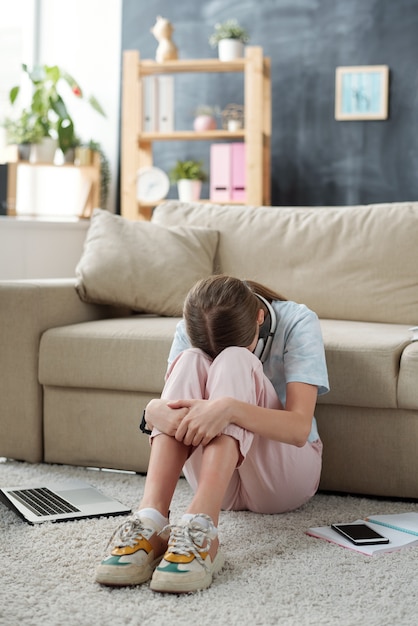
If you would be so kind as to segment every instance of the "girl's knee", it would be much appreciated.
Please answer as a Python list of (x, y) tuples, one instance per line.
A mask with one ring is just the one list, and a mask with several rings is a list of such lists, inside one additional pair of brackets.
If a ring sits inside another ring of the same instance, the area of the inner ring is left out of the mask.
[(202, 371), (206, 371), (210, 368), (211, 361), (210, 357), (201, 350), (197, 348), (188, 348), (180, 353), (170, 365), (166, 374), (166, 378), (167, 380), (173, 371), (179, 372), (181, 369), (188, 373), (193, 368)]
[(211, 365), (211, 361), (209, 357), (199, 349), (191, 348), (182, 352), (171, 364), (167, 372), (162, 397), (174, 399), (183, 398), (206, 398), (206, 387), (209, 370)]
[(242, 361), (243, 359), (253, 364), (254, 360), (258, 361), (257, 357), (246, 347), (234, 346), (228, 346), (216, 357), (215, 361), (222, 360), (220, 361), (229, 360), (238, 360)]
[(242, 380), (263, 377), (263, 369), (260, 361), (248, 348), (232, 346), (224, 349), (216, 358), (213, 362), (211, 369), (212, 371), (215, 369), (224, 371), (228, 375)]
[(192, 363), (198, 362), (211, 363), (212, 359), (204, 352), (198, 348), (191, 347), (181, 352), (176, 361), (190, 362), (194, 362)]
[(243, 347), (231, 346), (226, 348), (217, 356), (213, 362), (213, 366), (237, 373), (243, 371), (253, 372), (258, 370), (262, 373), (262, 365), (258, 358), (247, 348)]
[(264, 374), (262, 364), (258, 358), (245, 347), (227, 347), (219, 354), (212, 363), (208, 377), (207, 388), (209, 392), (209, 399), (224, 396), (230, 396), (249, 403), (261, 406), (279, 406), (277, 395), (271, 383)]

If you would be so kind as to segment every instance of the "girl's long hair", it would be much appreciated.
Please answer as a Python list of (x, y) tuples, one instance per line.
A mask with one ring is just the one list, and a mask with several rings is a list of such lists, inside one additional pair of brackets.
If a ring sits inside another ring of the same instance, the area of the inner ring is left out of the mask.
[(258, 293), (269, 301), (276, 300), (286, 300), (283, 296), (259, 283), (252, 281), (243, 281), (237, 278), (225, 275), (213, 275), (200, 281), (189, 291), (184, 304), (183, 313), (187, 330), (192, 346), (199, 348), (214, 359), (225, 348), (231, 346), (248, 347), (254, 339), (257, 328), (257, 313), (260, 308), (266, 308), (254, 294)]

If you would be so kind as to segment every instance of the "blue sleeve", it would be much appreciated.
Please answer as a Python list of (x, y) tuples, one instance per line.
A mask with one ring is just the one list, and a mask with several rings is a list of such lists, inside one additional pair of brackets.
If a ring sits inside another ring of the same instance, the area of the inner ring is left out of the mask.
[(317, 386), (319, 395), (329, 392), (328, 375), (321, 329), (317, 315), (304, 305), (288, 301), (273, 303), (277, 316), (277, 327), (274, 337), (269, 357), (264, 366), (264, 371), (273, 384), (280, 399), (284, 405), (286, 396), (286, 385), (291, 382), (301, 382)]
[(182, 319), (177, 325), (173, 341), (170, 350), (168, 358), (168, 367), (175, 360), (180, 353), (187, 349), (191, 347), (190, 341), (186, 332), (184, 319)]
[(285, 341), (284, 360), (284, 366), (286, 382), (304, 382), (318, 387), (318, 395), (326, 394), (329, 390), (329, 386), (327, 369), (322, 334), (318, 318), (316, 314), (304, 306), (297, 321), (291, 328), (289, 335)]
[[(273, 384), (283, 405), (286, 401), (286, 385), (291, 382), (300, 382), (317, 386), (319, 396), (329, 391), (329, 385), (324, 346), (320, 324), (317, 315), (305, 306), (288, 301), (273, 303), (278, 319), (278, 325), (275, 334), (270, 355), (264, 366), (265, 372)], [(312, 442), (317, 440), (319, 436), (315, 417), (313, 417), (311, 430), (308, 440)]]

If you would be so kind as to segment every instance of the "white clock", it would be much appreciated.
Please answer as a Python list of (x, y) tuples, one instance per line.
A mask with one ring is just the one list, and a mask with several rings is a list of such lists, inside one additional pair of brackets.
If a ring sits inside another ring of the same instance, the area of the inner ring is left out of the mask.
[(137, 173), (137, 178), (136, 193), (138, 201), (144, 204), (152, 204), (164, 199), (169, 190), (170, 184), (167, 174), (162, 169), (152, 166), (140, 168)]

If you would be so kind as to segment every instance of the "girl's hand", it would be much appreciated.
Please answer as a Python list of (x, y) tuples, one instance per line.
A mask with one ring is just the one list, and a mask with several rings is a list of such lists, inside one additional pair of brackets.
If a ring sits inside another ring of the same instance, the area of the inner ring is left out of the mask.
[(222, 398), (215, 400), (183, 400), (171, 401), (166, 404), (171, 408), (176, 410), (187, 409), (187, 412), (179, 423), (175, 434), (175, 438), (187, 445), (197, 446), (202, 445), (207, 445), (214, 437), (219, 436), (225, 427), (229, 424), (228, 415), (228, 398)]
[(163, 433), (173, 437), (175, 436), (179, 425), (184, 417), (188, 413), (188, 408), (184, 407), (175, 408), (175, 407), (171, 408), (167, 400), (161, 399), (153, 399), (148, 404), (146, 408), (146, 418), (147, 424), (151, 427), (155, 427)]

